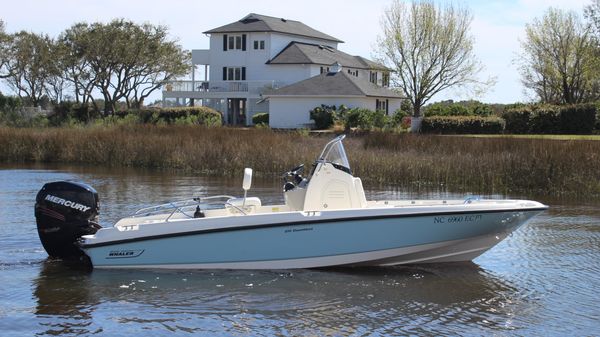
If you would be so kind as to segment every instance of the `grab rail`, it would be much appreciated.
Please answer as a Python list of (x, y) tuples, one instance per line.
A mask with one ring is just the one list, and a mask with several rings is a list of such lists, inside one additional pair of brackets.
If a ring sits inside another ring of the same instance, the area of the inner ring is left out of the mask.
[(470, 204), (474, 201), (478, 201), (482, 199), (478, 196), (469, 196), (464, 199), (464, 204)]
[(218, 196), (202, 197), (194, 197), (191, 199), (185, 199), (171, 202), (154, 206), (142, 208), (136, 211), (131, 217), (148, 216), (162, 213), (168, 211), (172, 211), (167, 218), (167, 222), (175, 213), (179, 212), (191, 218), (191, 217), (183, 211), (187, 208), (198, 206), (202, 204), (209, 204), (207, 205), (216, 204), (228, 204), (228, 201), (220, 202), (206, 202), (209, 201), (221, 199), (226, 199), (228, 200), (234, 198), (234, 197), (227, 195), (216, 195)]

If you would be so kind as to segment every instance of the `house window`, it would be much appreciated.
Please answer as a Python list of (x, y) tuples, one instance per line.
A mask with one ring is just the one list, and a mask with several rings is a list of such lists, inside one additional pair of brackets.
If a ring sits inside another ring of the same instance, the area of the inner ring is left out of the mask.
[(348, 73), (349, 74), (353, 76), (358, 77), (358, 70), (347, 69), (349, 70), (347, 71)]
[(223, 81), (245, 81), (246, 79), (246, 67), (223, 67)]
[(387, 87), (389, 87), (390, 80), (390, 76), (388, 72), (384, 72), (382, 78), (382, 86)]
[(320, 68), (320, 72), (321, 74), (325, 73), (329, 73), (329, 67), (325, 67), (321, 66)]
[(254, 44), (254, 50), (264, 50), (265, 48), (265, 41), (263, 40), (255, 40), (253, 46)]
[(241, 50), (245, 51), (246, 49), (246, 34), (243, 34), (239, 35), (224, 35), (223, 40), (223, 49), (224, 51), (231, 50)]
[(377, 84), (377, 80), (378, 74), (376, 71), (370, 71), (370, 82), (373, 83)]
[(389, 111), (388, 102), (389, 102), (386, 98), (386, 100), (381, 99), (376, 99), (376, 111), (381, 111), (388, 115)]

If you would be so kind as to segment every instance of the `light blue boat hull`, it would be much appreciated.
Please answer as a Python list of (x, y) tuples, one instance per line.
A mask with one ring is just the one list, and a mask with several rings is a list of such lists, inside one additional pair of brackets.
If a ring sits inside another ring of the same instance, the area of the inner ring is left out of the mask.
[(311, 268), (344, 265), (390, 265), (412, 263), (463, 261), (471, 260), (492, 247), (532, 217), (542, 211), (538, 210), (481, 212), (464, 214), (404, 215), (395, 216), (321, 220), (290, 225), (274, 223), (230, 228), (198, 230), (161, 236), (145, 237), (93, 245), (83, 245), (83, 249), (96, 268), (146, 268), (205, 269), (216, 268), (249, 269)]

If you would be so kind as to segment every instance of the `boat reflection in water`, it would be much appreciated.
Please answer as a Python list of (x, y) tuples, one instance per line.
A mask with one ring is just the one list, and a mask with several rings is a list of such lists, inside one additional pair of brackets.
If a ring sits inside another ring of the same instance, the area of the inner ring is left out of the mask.
[[(427, 333), (427, 322), (459, 321), (475, 328), (484, 326), (488, 329), (507, 330), (507, 321), (500, 322), (492, 317), (511, 317), (518, 307), (513, 304), (524, 300), (515, 298), (519, 292), (507, 282), (472, 263), (433, 264), (424, 266), (314, 270), (276, 271), (233, 271), (211, 270), (170, 272), (157, 270), (96, 270), (89, 272), (55, 261), (48, 260), (42, 264), (39, 276), (34, 282), (34, 294), (37, 300), (36, 312), (41, 334), (56, 335), (89, 335), (100, 331), (107, 335), (121, 335), (128, 325), (146, 328), (155, 332), (192, 332), (238, 334), (251, 333), (264, 335), (283, 334), (288, 335), (359, 334), (363, 333), (388, 334), (413, 332)], [(453, 324), (454, 328), (464, 329), (465, 325)]]

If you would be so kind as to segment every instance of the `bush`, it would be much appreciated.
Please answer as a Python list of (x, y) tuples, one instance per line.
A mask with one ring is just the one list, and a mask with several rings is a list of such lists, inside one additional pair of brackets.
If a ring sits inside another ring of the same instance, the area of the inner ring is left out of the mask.
[(493, 115), (493, 110), (490, 105), (475, 101), (465, 101), (461, 102), (445, 101), (431, 104), (424, 108), (424, 115), (427, 116), (489, 116)]
[(504, 126), (504, 122), (501, 118), (497, 117), (465, 116), (433, 116), (431, 117), (425, 117), (422, 122), (421, 129), (421, 133), (454, 134), (497, 134), (502, 133)]
[(169, 108), (151, 108), (133, 109), (117, 113), (116, 116), (123, 118), (131, 114), (136, 115), (140, 123), (147, 124), (166, 124), (189, 125), (219, 126), (222, 125), (222, 115), (217, 111), (207, 107), (171, 107)]
[(595, 106), (590, 104), (581, 104), (579, 105), (574, 105), (563, 107), (560, 114), (560, 120), (562, 127), (562, 132), (570, 134), (592, 134), (596, 124), (598, 123), (597, 110)]
[(410, 112), (401, 109), (397, 109), (390, 119), (389, 124), (391, 127), (395, 127), (406, 128), (406, 124), (405, 122), (408, 117), (410, 120)]
[(544, 106), (540, 108), (533, 111), (530, 115), (529, 125), (531, 133), (540, 134), (556, 134), (561, 133), (561, 111), (559, 107), (555, 106)]
[(262, 124), (265, 125), (269, 125), (269, 113), (261, 112), (263, 113), (255, 113), (252, 118), (252, 121), (254, 125), (258, 125)]
[(310, 118), (315, 121), (315, 129), (327, 129), (333, 125), (334, 119), (335, 110), (335, 106), (320, 105), (320, 107), (316, 107), (310, 111)]
[(560, 106), (544, 105), (524, 105), (509, 109), (502, 114), (506, 122), (505, 131), (509, 133), (521, 134), (525, 133), (548, 134), (592, 134), (597, 118), (595, 106), (591, 105), (582, 104), (580, 105)]
[(63, 101), (54, 106), (53, 111), (54, 113), (49, 117), (50, 123), (53, 126), (70, 125), (76, 122), (88, 123), (95, 119), (100, 118), (101, 116), (100, 112), (94, 110), (91, 106), (71, 101)]
[(529, 132), (530, 128), (529, 120), (531, 113), (531, 109), (528, 107), (520, 107), (518, 108), (512, 108), (507, 110), (502, 114), (502, 118), (505, 120), (505, 132), (515, 134), (524, 134)]

